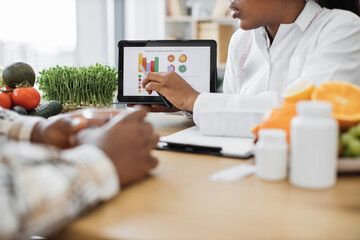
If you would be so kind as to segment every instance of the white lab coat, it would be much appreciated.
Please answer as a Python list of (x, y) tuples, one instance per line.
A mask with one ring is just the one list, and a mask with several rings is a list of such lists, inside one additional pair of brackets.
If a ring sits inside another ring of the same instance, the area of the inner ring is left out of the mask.
[(218, 135), (247, 137), (252, 136), (250, 129), (260, 123), (263, 113), (277, 105), (282, 101), (280, 96), (286, 87), (295, 82), (303, 80), (310, 81), (317, 86), (324, 82), (332, 80), (353, 82), (360, 85), (360, 17), (348, 11), (338, 10), (331, 10), (323, 8), (313, 1), (309, 0), (303, 10), (293, 24), (281, 24), (271, 46), (266, 32), (264, 28), (246, 31), (240, 29), (235, 32), (230, 42), (223, 87), (224, 94), (208, 93), (201, 93), (194, 104), (193, 115), (195, 123), (200, 127), (201, 134), (210, 135)]

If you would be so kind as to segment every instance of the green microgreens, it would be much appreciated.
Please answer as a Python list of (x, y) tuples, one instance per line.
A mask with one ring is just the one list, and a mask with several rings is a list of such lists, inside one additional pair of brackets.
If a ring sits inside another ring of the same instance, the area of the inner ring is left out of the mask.
[(109, 66), (105, 66), (97, 63), (95, 65), (87, 67), (78, 67), (58, 66), (42, 70), (39, 77), (37, 79), (38, 88), (43, 92), (42, 98), (46, 100), (59, 100), (63, 105), (70, 106), (104, 106), (109, 104), (113, 101), (114, 93), (117, 88), (117, 72), (115, 68)]

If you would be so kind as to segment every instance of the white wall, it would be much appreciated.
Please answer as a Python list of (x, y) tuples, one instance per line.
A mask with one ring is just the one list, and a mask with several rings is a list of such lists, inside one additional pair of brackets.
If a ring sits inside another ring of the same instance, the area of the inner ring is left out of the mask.
[(162, 39), (166, 38), (165, 37), (165, 0), (125, 0), (125, 39), (132, 40)]

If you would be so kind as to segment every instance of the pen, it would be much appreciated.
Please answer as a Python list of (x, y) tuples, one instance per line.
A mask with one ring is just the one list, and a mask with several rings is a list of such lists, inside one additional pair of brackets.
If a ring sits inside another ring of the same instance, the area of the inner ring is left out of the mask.
[[(174, 105), (162, 95), (161, 94), (157, 92), (160, 97), (165, 104), (169, 109)], [(147, 72), (142, 65), (139, 64), (139, 66), (142, 71), (146, 76)]]

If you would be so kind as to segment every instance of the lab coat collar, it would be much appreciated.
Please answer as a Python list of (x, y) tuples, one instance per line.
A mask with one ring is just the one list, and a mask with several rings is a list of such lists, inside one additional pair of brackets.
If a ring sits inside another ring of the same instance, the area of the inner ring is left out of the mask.
[(303, 31), (304, 31), (309, 27), (313, 20), (317, 17), (318, 13), (321, 8), (320, 5), (319, 5), (312, 0), (308, 0), (303, 10), (298, 17), (295, 22), (296, 25)]
[(254, 30), (255, 39), (257, 46), (259, 49), (264, 58), (269, 65), (270, 62), (269, 49), (270, 45), (270, 41), (266, 32), (265, 27), (261, 27)]
[[(303, 10), (297, 18), (294, 23), (288, 24), (281, 24), (278, 33), (282, 28), (286, 27), (297, 26), (303, 31), (305, 31), (310, 25), (317, 16), (319, 12), (320, 9), (321, 11), (321, 6), (316, 3), (312, 0), (308, 0)], [(265, 27), (261, 27), (254, 30), (255, 34), (255, 39), (265, 59), (268, 63), (270, 62), (269, 55), (270, 41), (267, 33)], [(279, 38), (279, 36), (276, 37)], [(289, 30), (288, 28), (287, 31)]]

